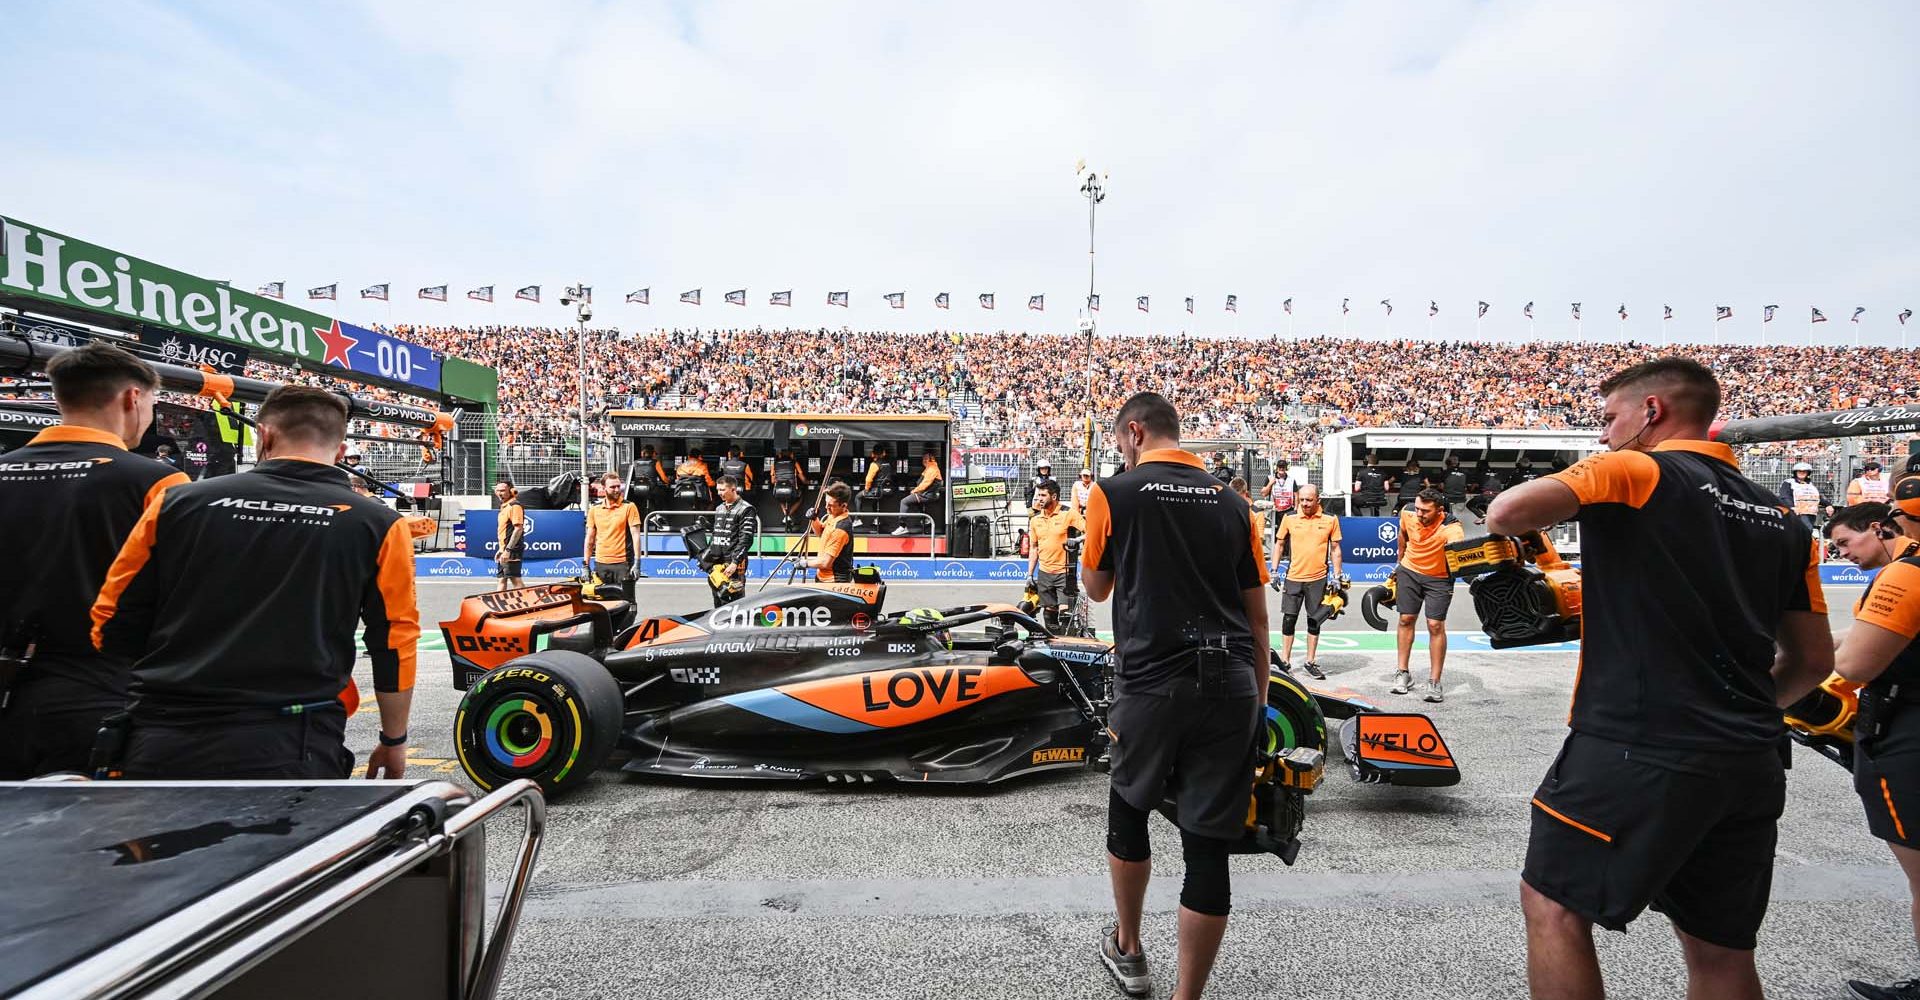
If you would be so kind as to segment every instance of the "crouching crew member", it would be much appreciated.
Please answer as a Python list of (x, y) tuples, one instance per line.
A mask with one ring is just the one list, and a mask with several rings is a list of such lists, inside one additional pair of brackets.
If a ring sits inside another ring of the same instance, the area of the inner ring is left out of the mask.
[(1298, 510), (1282, 518), (1276, 534), (1274, 572), (1283, 558), (1288, 561), (1282, 592), (1282, 665), (1289, 670), (1298, 620), (1303, 608), (1308, 616), (1305, 671), (1316, 680), (1327, 676), (1317, 663), (1317, 649), (1323, 621), (1314, 613), (1324, 602), (1330, 571), (1335, 577), (1341, 573), (1341, 536), (1338, 519), (1322, 513), (1318, 487), (1310, 484), (1300, 487), (1297, 498)]
[(1091, 497), (1082, 562), (1088, 596), (1098, 601), (1113, 596), (1116, 639), (1115, 701), (1108, 716), (1113, 751), (1106, 853), (1118, 919), (1100, 941), (1100, 960), (1128, 995), (1146, 996), (1153, 988), (1139, 932), (1151, 867), (1147, 818), (1171, 792), (1186, 863), (1178, 921), (1178, 998), (1200, 997), (1227, 925), (1230, 903), (1228, 850), (1244, 831), (1254, 736), (1263, 717), (1269, 658), (1262, 547), (1245, 500), (1208, 474), (1198, 457), (1179, 447), (1179, 418), (1172, 404), (1156, 393), (1138, 393), (1123, 404), (1113, 427), (1128, 470), (1097, 485)]
[(130, 779), (339, 779), (351, 774), (354, 756), (344, 747), (345, 724), (360, 702), (353, 676), (354, 640), (363, 622), (379, 717), (379, 744), (368, 757), (368, 777), (398, 778), (404, 770), (418, 630), (411, 532), (397, 511), (352, 492), (346, 474), (333, 466), (342, 456), (348, 409), (339, 396), (308, 387), (281, 387), (260, 407), (260, 462), (252, 471), (179, 486), (148, 507), (116, 559), (92, 611), (94, 643), (104, 652), (133, 660), (129, 733), (119, 765)]
[(1038, 510), (1029, 516), (1029, 576), (1038, 595), (1044, 624), (1051, 630), (1058, 627), (1064, 615), (1070, 612), (1076, 596), (1069, 584), (1067, 542), (1070, 537), (1085, 532), (1085, 523), (1081, 516), (1060, 504), (1056, 485), (1050, 482), (1039, 485), (1036, 494)]
[[(1852, 628), (1845, 634), (1835, 655), (1835, 670), (1843, 678), (1865, 685), (1859, 693), (1860, 709), (1854, 727), (1853, 783), (1865, 810), (1870, 834), (1887, 842), (1909, 885), (1916, 941), (1920, 943), (1920, 640), (1920, 545), (1895, 530), (1891, 512), (1885, 504), (1860, 503), (1838, 511), (1827, 526), (1827, 533), (1862, 570), (1880, 569), (1857, 604)], [(1920, 997), (1920, 977), (1883, 986), (1857, 981), (1848, 983), (1854, 995), (1865, 1000), (1913, 1000)]]
[(101, 654), (90, 642), (90, 608), (118, 551), (148, 503), (188, 478), (168, 465), (130, 454), (151, 424), (157, 375), (145, 362), (114, 346), (96, 344), (71, 350), (49, 363), (47, 371), (61, 416), (60, 424), (40, 432), (25, 446), (0, 457), (0, 523), (7, 526), (13, 558), (9, 572), (0, 577), (0, 706), (0, 780), (17, 780), (55, 771), (83, 771), (102, 719), (125, 708), (128, 678), (126, 661)]
[(811, 529), (820, 537), (820, 552), (811, 559), (811, 566), (817, 571), (816, 577), (819, 582), (851, 582), (854, 569), (849, 507), (852, 491), (845, 483), (832, 482), (824, 490), (826, 510), (823, 517), (811, 522)]
[(776, 457), (772, 469), (773, 496), (782, 514), (782, 527), (788, 531), (795, 531), (800, 527), (799, 508), (803, 501), (802, 495), (808, 484), (802, 465), (790, 448), (781, 450)]
[(702, 569), (707, 571), (715, 607), (744, 597), (749, 559), (760, 530), (759, 515), (754, 506), (741, 498), (738, 483), (730, 476), (723, 475), (718, 483), (721, 502), (715, 509), (713, 525), (709, 533), (707, 547), (699, 562)]
[[(933, 517), (939, 513), (939, 502), (943, 496), (941, 485), (943, 480), (936, 451), (929, 447), (923, 452), (921, 476), (914, 488), (901, 500), (900, 511), (904, 514), (908, 513), (921, 514)], [(916, 534), (921, 529), (918, 525), (903, 521), (892, 533), (896, 535)]]
[(1687, 996), (1757, 1000), (1762, 995), (1753, 951), (1769, 900), (1777, 831), (1786, 793), (1782, 711), (1831, 674), (1833, 647), (1819, 577), (1820, 551), (1806, 525), (1780, 508), (1772, 492), (1741, 475), (1728, 446), (1708, 440), (1721, 395), (1716, 377), (1698, 362), (1669, 356), (1629, 367), (1602, 382), (1601, 443), (1609, 448), (1551, 476), (1505, 491), (1488, 509), (1490, 532), (1515, 536), (1578, 516), (1582, 534), (1584, 633), (1567, 740), (1532, 798), (1531, 834), (1522, 875), (1530, 984), (1535, 997), (1599, 999), (1604, 989), (1591, 931), (1594, 924), (1621, 932), (1649, 904), (1672, 920), (1688, 972)]

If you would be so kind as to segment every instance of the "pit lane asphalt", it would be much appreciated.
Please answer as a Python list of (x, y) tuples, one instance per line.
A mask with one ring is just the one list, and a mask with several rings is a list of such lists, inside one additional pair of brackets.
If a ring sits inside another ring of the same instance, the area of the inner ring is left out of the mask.
[[(608, 772), (551, 807), (546, 845), (500, 995), (537, 998), (632, 997), (1117, 997), (1093, 954), (1109, 905), (1103, 858), (1105, 777), (1076, 771), (987, 790), (661, 783)], [(1434, 706), (1390, 695), (1392, 652), (1322, 652), (1330, 677), (1391, 707), (1431, 714), (1463, 768), (1461, 785), (1429, 791), (1353, 785), (1336, 754), (1310, 804), (1298, 865), (1290, 869), (1268, 855), (1234, 858), (1235, 911), (1209, 997), (1524, 997), (1524, 939), (1516, 892), (1529, 820), (1528, 798), (1561, 742), (1575, 659), (1567, 652), (1461, 652), (1458, 640), (1448, 662), (1448, 702)], [(1798, 749), (1780, 834), (1773, 905), (1761, 934), (1760, 962), (1769, 997), (1842, 998), (1847, 977), (1889, 980), (1916, 973), (1904, 884), (1884, 845), (1870, 838), (1843, 769)], [(1597, 932), (1612, 997), (1669, 998), (1683, 993), (1680, 953), (1663, 917), (1647, 913), (1625, 935)], [(453, 761), (451, 722), (457, 702), (444, 652), (422, 652), (413, 721), (415, 776), (465, 781)], [(1174, 829), (1154, 819), (1157, 871), (1145, 933), (1159, 996), (1171, 994), (1180, 859)], [(1002, 588), (949, 584), (895, 584), (889, 609), (1007, 600)], [(700, 608), (707, 601), (703, 584), (651, 583), (637, 594), (643, 612)], [(421, 582), (420, 602), (429, 633), (479, 582)], [(492, 878), (500, 884), (517, 828), (507, 819), (492, 836)], [(365, 710), (350, 723), (349, 745), (362, 752), (373, 743), (376, 715)], [(1475, 628), (1464, 589), (1453, 604), (1451, 629)], [(1853, 593), (1831, 590), (1836, 628), (1844, 628)], [(1370, 631), (1354, 612), (1331, 625), (1338, 632)]]

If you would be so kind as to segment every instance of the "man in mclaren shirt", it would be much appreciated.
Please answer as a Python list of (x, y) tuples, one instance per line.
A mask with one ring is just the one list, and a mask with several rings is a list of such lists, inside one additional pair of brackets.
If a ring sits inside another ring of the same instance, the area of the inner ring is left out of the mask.
[(1200, 997), (1227, 925), (1231, 897), (1227, 853), (1244, 829), (1254, 736), (1263, 716), (1270, 652), (1261, 539), (1253, 528), (1248, 502), (1208, 473), (1199, 457), (1179, 447), (1179, 418), (1172, 404), (1156, 393), (1131, 396), (1115, 419), (1115, 433), (1128, 470), (1097, 485), (1090, 498), (1082, 562), (1087, 595), (1097, 601), (1113, 596), (1117, 658), (1114, 701), (1108, 721), (1112, 742), (1112, 772), (1106, 845), (1118, 919), (1100, 941), (1100, 959), (1124, 992), (1139, 997), (1152, 990), (1140, 933), (1141, 914), (1151, 869), (1148, 817), (1171, 792), (1186, 864), (1178, 922), (1178, 999)]
[[(151, 424), (157, 375), (145, 362), (114, 346), (99, 344), (73, 349), (50, 362), (47, 369), (62, 422), (39, 433), (26, 445), (0, 458), (0, 520), (9, 535), (13, 566), (0, 577), (0, 646), (8, 659), (0, 673), (0, 780), (21, 779), (55, 771), (84, 770), (101, 719), (122, 709), (126, 701), (127, 663), (98, 653), (90, 643), (88, 611), (119, 548), (149, 502), (188, 478), (168, 465), (129, 454)], [(4, 675), (18, 669), (9, 686)]]
[(114, 563), (92, 610), (94, 644), (104, 652), (133, 660), (131, 728), (119, 765), (132, 779), (338, 779), (351, 773), (354, 756), (344, 748), (344, 724), (360, 702), (353, 676), (355, 634), (363, 622), (380, 720), (379, 746), (369, 756), (367, 776), (394, 778), (403, 774), (418, 630), (411, 534), (398, 512), (353, 492), (339, 468), (348, 411), (342, 399), (320, 389), (288, 386), (272, 392), (260, 408), (260, 461), (252, 471), (176, 487), (147, 508)]
[(1532, 824), (1521, 893), (1528, 935), (1529, 980), (1535, 997), (1597, 998), (1604, 994), (1591, 926), (1622, 930), (1649, 904), (1667, 915), (1677, 931), (1688, 972), (1688, 997), (1760, 998), (1753, 948), (1769, 899), (1777, 824), (1785, 799), (1782, 708), (1804, 696), (1832, 672), (1833, 647), (1818, 574), (1820, 553), (1807, 526), (1782, 508), (1771, 492), (1739, 474), (1732, 451), (1707, 439), (1721, 396), (1713, 373), (1692, 360), (1668, 357), (1629, 367), (1602, 383), (1601, 442), (1611, 449), (1546, 478), (1509, 489), (1491, 504), (1486, 524), (1492, 533), (1515, 536), (1578, 516), (1582, 532), (1584, 631), (1567, 741), (1532, 799)]

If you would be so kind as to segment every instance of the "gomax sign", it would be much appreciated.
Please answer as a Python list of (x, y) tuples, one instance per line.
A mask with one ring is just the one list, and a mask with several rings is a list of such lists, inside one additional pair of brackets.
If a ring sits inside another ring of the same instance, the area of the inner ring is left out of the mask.
[[(80, 308), (280, 356), (266, 360), (310, 362), (438, 391), (438, 361), (429, 350), (371, 331), (347, 326), (319, 314), (122, 254), (9, 218), (0, 218), (0, 291)], [(424, 377), (408, 377), (414, 368), (431, 369), (431, 386)], [(408, 356), (403, 364), (396, 354), (401, 350)]]

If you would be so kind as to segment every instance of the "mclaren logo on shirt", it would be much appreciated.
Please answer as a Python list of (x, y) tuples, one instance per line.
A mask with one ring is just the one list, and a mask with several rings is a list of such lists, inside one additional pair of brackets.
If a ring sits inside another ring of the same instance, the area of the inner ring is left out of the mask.
[(105, 456), (82, 460), (49, 462), (16, 462), (0, 463), (0, 473), (34, 473), (76, 471), (89, 470), (101, 465), (110, 463), (114, 460)]
[(1225, 489), (1224, 484), (1217, 484), (1206, 486), (1194, 486), (1162, 482), (1150, 482), (1142, 484), (1139, 488), (1139, 492), (1196, 495), (1214, 495)]
[(349, 504), (319, 505), (297, 504), (242, 498), (226, 497), (210, 502), (207, 506), (211, 508), (233, 508), (250, 512), (272, 514), (295, 514), (330, 517), (351, 509)]
[(1786, 511), (1777, 505), (1757, 504), (1730, 496), (1713, 483), (1702, 483), (1698, 489), (1713, 496), (1719, 504), (1741, 511), (1777, 519), (1784, 519)]

